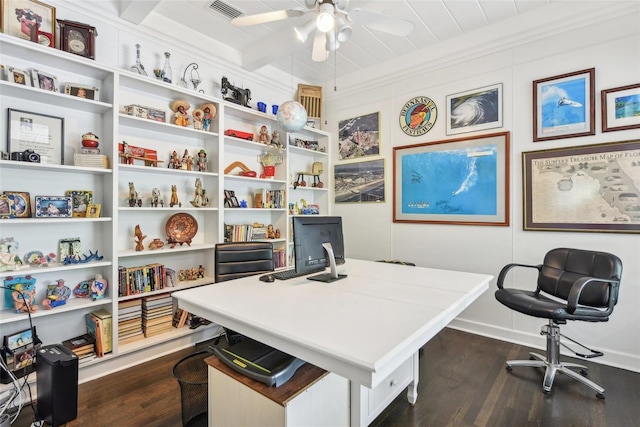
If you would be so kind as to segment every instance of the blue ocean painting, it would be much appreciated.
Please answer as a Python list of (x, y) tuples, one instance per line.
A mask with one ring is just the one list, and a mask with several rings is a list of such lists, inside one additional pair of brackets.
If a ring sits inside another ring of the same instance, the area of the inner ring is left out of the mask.
[(627, 96), (619, 97), (615, 98), (615, 119), (621, 119), (640, 116), (640, 94), (635, 94)]
[(485, 215), (497, 215), (497, 146), (492, 144), (470, 148), (419, 153), (402, 156), (402, 213), (409, 214)]
[(586, 109), (585, 88), (587, 83), (585, 78), (578, 78), (576, 79), (547, 85), (542, 87), (541, 93), (542, 97), (541, 111), (542, 115), (542, 125), (543, 133), (545, 129), (560, 127), (576, 127), (571, 125), (586, 124)]

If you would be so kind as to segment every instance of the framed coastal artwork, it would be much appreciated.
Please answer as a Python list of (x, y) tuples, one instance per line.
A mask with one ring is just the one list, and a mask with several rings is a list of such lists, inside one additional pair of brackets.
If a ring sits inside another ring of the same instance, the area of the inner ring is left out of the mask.
[(370, 161), (356, 162), (335, 165), (334, 168), (335, 203), (352, 203), (375, 202), (385, 202), (385, 166), (384, 159)]
[(479, 136), (394, 147), (393, 186), (394, 222), (473, 225), (509, 226), (509, 166), (510, 132), (503, 132)]
[(380, 113), (377, 112), (364, 115), (339, 121), (339, 140), (338, 159), (342, 160), (377, 155), (380, 153)]
[(502, 91), (503, 85), (501, 83), (446, 96), (447, 108), (446, 131), (447, 135), (451, 135), (502, 127), (503, 123), (502, 98)]
[(640, 128), (640, 83), (629, 85), (605, 90), (601, 91), (602, 125), (602, 131), (604, 132), (624, 130)]

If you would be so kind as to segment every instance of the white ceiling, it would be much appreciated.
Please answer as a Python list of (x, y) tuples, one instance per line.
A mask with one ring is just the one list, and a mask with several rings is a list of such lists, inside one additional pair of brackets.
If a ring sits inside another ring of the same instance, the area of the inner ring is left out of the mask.
[[(313, 36), (303, 44), (294, 37), (293, 28), (309, 20), (309, 15), (266, 24), (244, 27), (235, 27), (230, 24), (230, 19), (209, 7), (214, 0), (158, 0), (146, 1), (134, 0), (130, 3), (137, 7), (121, 8), (121, 17), (139, 23), (150, 13), (155, 13), (198, 31), (207, 36), (242, 53), (242, 67), (251, 71), (268, 64), (309, 83), (318, 84), (333, 80), (336, 75), (342, 76), (362, 71), (389, 61), (396, 61), (404, 55), (428, 55), (429, 48), (437, 44), (494, 24), (511, 19), (562, 0), (351, 0), (347, 9), (360, 8), (411, 21), (416, 26), (408, 37), (396, 37), (352, 23), (353, 36), (324, 62), (313, 62), (311, 58)], [(247, 14), (254, 14), (292, 8), (306, 9), (304, 0), (223, 0), (229, 5)]]

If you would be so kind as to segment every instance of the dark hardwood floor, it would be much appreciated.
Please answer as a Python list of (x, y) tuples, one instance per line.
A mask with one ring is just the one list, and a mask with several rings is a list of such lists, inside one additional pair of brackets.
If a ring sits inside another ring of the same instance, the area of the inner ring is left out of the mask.
[[(527, 359), (529, 348), (446, 328), (426, 345), (420, 361), (420, 377), (418, 401), (414, 407), (408, 403), (404, 392), (371, 424), (376, 427), (389, 426), (453, 426), (496, 427), (529, 426), (624, 427), (634, 425), (640, 420), (640, 374), (616, 368), (585, 362), (589, 369), (589, 378), (606, 388), (606, 400), (598, 399), (591, 389), (563, 375), (556, 377), (552, 392), (547, 396), (541, 390), (542, 370), (531, 368), (516, 368), (510, 373), (506, 371), (504, 363), (506, 359)], [(177, 427), (181, 426), (180, 391), (178, 383), (171, 375), (172, 366), (184, 356), (193, 353), (195, 349), (189, 349), (80, 385), (78, 418), (68, 423), (65, 427)], [(34, 418), (31, 407), (25, 407), (14, 427), (29, 427)]]

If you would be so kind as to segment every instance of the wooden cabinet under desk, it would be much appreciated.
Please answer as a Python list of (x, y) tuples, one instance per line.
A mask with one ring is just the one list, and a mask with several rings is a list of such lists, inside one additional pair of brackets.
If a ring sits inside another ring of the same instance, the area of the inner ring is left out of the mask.
[(212, 356), (206, 359), (208, 365), (209, 399), (209, 426), (276, 426), (280, 427), (305, 426), (349, 426), (349, 380), (310, 364), (303, 365), (289, 381), (279, 387), (271, 387), (240, 374), (228, 367), (216, 357)]

